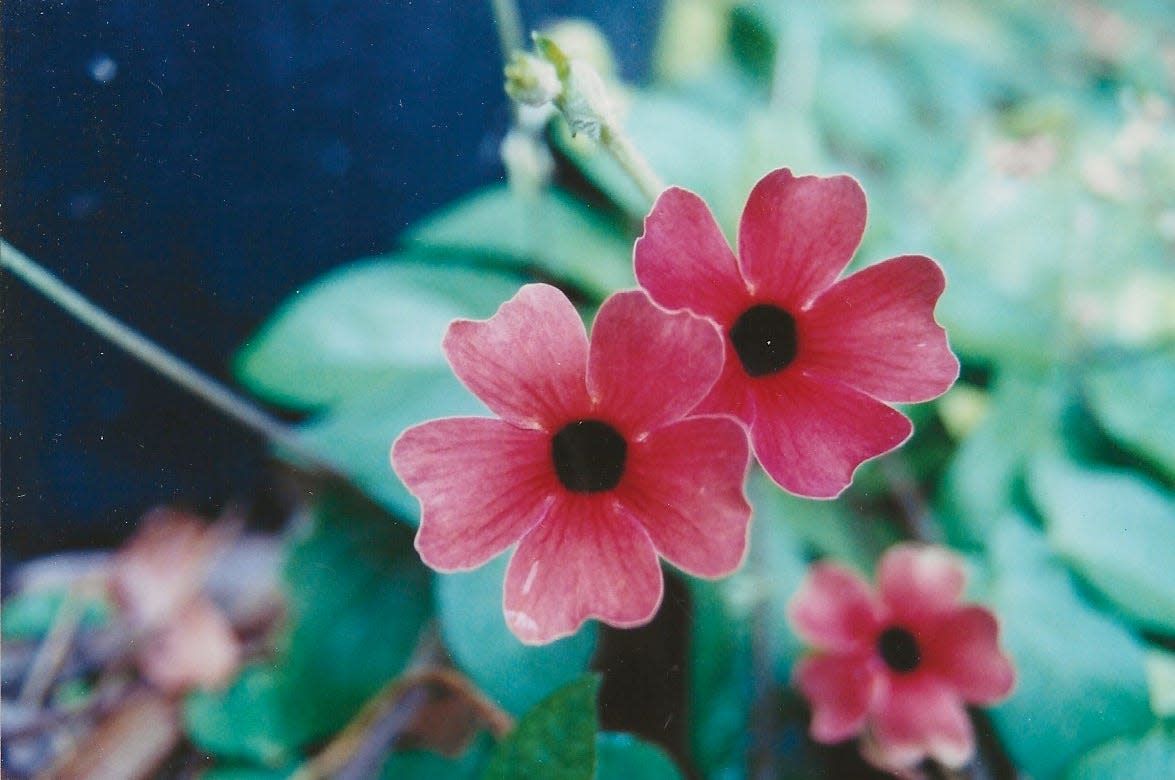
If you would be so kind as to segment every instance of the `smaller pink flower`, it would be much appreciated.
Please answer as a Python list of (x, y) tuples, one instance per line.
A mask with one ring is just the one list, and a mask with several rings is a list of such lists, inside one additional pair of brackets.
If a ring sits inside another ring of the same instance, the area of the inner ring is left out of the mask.
[(889, 404), (927, 401), (945, 392), (958, 376), (959, 364), (932, 312), (946, 284), (942, 269), (931, 259), (919, 256), (895, 257), (838, 280), (861, 240), (866, 222), (866, 199), (860, 185), (849, 176), (796, 177), (786, 168), (763, 176), (750, 193), (739, 226), (737, 259), (703, 200), (689, 191), (672, 187), (660, 195), (645, 221), (645, 230), (634, 249), (636, 278), (658, 304), (670, 310), (684, 309), (714, 321), (726, 336), (727, 359), (721, 376), (697, 412), (733, 415), (749, 428), (754, 452), (766, 472), (784, 489), (802, 496), (831, 499), (846, 489), (860, 463), (898, 447), (913, 433), (910, 421)]
[(724, 361), (721, 337), (712, 324), (684, 313), (670, 314), (656, 307), (641, 290), (617, 293), (604, 302), (597, 315), (590, 344), (576, 309), (560, 291), (545, 284), (526, 285), (488, 321), (454, 321), (442, 344), (455, 374), (502, 419), (450, 418), (427, 422), (406, 430), (391, 448), (394, 469), (423, 506), (415, 545), (425, 563), (438, 571), (471, 570), (517, 543), (507, 568), (503, 606), (509, 627), (525, 643), (544, 643), (575, 632), (589, 616), (619, 627), (634, 627), (650, 620), (661, 602), (663, 585), (658, 554), (688, 573), (711, 578), (729, 574), (743, 561), (750, 510), (742, 487), (751, 457), (742, 427), (726, 417), (686, 416), (713, 385)]
[(862, 754), (873, 763), (889, 771), (910, 768), (928, 756), (953, 769), (968, 763), (975, 751), (974, 734), (965, 704), (989, 705), (1009, 695), (1016, 680), (1011, 659), (999, 648), (997, 620), (989, 610), (978, 605), (958, 603), (967, 578), (961, 560), (943, 548), (907, 543), (892, 547), (880, 560), (876, 593), (858, 574), (832, 563), (816, 563), (788, 606), (788, 616), (796, 632), (817, 651), (797, 663), (793, 680), (812, 706), (811, 736), (817, 741), (830, 744), (863, 734)]

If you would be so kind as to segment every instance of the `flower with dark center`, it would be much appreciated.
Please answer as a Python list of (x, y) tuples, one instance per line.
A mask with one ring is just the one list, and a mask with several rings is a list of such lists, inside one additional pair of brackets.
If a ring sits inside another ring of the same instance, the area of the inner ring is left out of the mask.
[(735, 421), (723, 416), (687, 416), (713, 385), (723, 362), (722, 336), (713, 324), (684, 312), (672, 314), (657, 308), (643, 291), (618, 292), (601, 306), (589, 342), (576, 309), (560, 291), (547, 285), (527, 285), (487, 321), (454, 321), (442, 345), (455, 374), (502, 419), (453, 418), (430, 421), (406, 430), (392, 448), (393, 467), (423, 506), (416, 546), (426, 564), (442, 572), (476, 568), (516, 543), (506, 574), (504, 605), (507, 624), (522, 641), (541, 644), (575, 632), (588, 617), (623, 628), (650, 621), (661, 600), (663, 584), (658, 554), (690, 574), (713, 578), (731, 573), (743, 561), (750, 510), (742, 487), (751, 456), (745, 432)]
[(1015, 674), (1010, 658), (999, 648), (997, 619), (984, 607), (959, 602), (966, 580), (961, 561), (943, 548), (906, 543), (890, 548), (879, 563), (877, 591), (856, 573), (832, 563), (816, 563), (789, 604), (788, 617), (799, 636), (815, 647), (815, 652), (798, 662), (793, 673), (794, 682), (813, 707), (811, 734), (818, 742), (833, 743), (861, 735), (863, 756), (890, 772), (907, 769), (930, 757), (952, 768), (965, 764), (974, 753), (974, 734), (965, 708), (967, 704), (991, 705), (1007, 696), (1014, 686)]
[(945, 392), (957, 377), (959, 365), (932, 313), (946, 282), (940, 267), (928, 257), (904, 256), (888, 260), (838, 280), (862, 237), (867, 213), (864, 192), (852, 177), (796, 177), (783, 168), (763, 177), (751, 192), (739, 225), (737, 260), (705, 203), (696, 194), (674, 187), (660, 194), (634, 250), (636, 278), (659, 305), (712, 319), (726, 335), (726, 362), (721, 376), (697, 411), (733, 415), (749, 428), (755, 455), (769, 475), (786, 490), (806, 497), (829, 498), (842, 492), (858, 465), (903, 443), (913, 431), (910, 421), (888, 404), (926, 401)]

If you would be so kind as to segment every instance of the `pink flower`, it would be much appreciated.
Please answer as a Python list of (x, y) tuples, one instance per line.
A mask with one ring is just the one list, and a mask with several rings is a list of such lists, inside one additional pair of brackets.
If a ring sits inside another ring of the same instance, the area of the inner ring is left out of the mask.
[(866, 217), (865, 195), (855, 180), (847, 176), (796, 178), (785, 168), (766, 175), (752, 190), (740, 221), (737, 261), (704, 202), (695, 194), (674, 187), (662, 193), (645, 222), (645, 231), (635, 247), (635, 276), (656, 302), (671, 310), (685, 309), (715, 321), (727, 336), (725, 370), (697, 412), (732, 414), (749, 427), (756, 457), (771, 477), (788, 491), (808, 497), (831, 498), (844, 491), (860, 463), (897, 447), (912, 434), (911, 421), (886, 403), (926, 401), (945, 392), (957, 377), (959, 365), (932, 313), (946, 282), (940, 267), (927, 257), (905, 256), (885, 261), (837, 281), (861, 241)]
[(722, 368), (721, 335), (706, 320), (659, 310), (641, 290), (616, 293), (599, 308), (590, 347), (579, 315), (565, 296), (552, 286), (527, 284), (488, 321), (454, 321), (442, 345), (455, 374), (502, 419), (452, 418), (427, 422), (406, 430), (391, 449), (394, 468), (423, 506), (416, 547), (425, 563), (441, 572), (475, 568), (517, 542), (506, 573), (504, 607), (509, 628), (525, 643), (544, 643), (575, 632), (589, 616), (623, 628), (650, 621), (661, 600), (663, 586), (657, 553), (685, 571), (703, 577), (722, 577), (737, 568), (744, 555), (750, 510), (742, 486), (751, 459), (745, 433), (734, 421), (720, 417), (684, 417), (709, 390)]
[(965, 584), (965, 572), (959, 558), (943, 548), (907, 543), (890, 548), (879, 564), (877, 593), (858, 575), (832, 563), (816, 563), (788, 606), (788, 617), (798, 634), (816, 647), (816, 653), (798, 662), (793, 674), (794, 682), (813, 706), (812, 738), (830, 744), (864, 733), (863, 753), (867, 759), (885, 769), (909, 768), (927, 756), (956, 769), (969, 761), (974, 751), (974, 734), (964, 704), (990, 704), (1010, 694), (1016, 678), (1011, 661), (999, 648), (997, 620), (987, 608), (958, 602)]

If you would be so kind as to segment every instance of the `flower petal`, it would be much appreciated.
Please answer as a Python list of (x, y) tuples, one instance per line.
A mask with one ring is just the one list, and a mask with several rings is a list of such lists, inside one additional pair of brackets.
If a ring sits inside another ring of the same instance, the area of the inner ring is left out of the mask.
[(911, 619), (916, 624), (923, 624), (926, 619), (953, 609), (962, 595), (967, 579), (966, 570), (960, 558), (944, 548), (914, 543), (903, 543), (890, 548), (879, 563), (877, 580), (882, 599), (897, 617)]
[(948, 685), (931, 675), (918, 674), (906, 677), (889, 676), (889, 689), (874, 715), (871, 727), (879, 762), (888, 767), (908, 767), (927, 755), (952, 768), (961, 767), (972, 758), (975, 746), (972, 724), (960, 700)]
[(942, 618), (928, 641), (927, 653), (930, 666), (941, 676), (951, 683), (965, 701), (987, 705), (1006, 697), (1014, 688), (1016, 676), (1012, 663), (998, 645), (998, 622), (990, 611), (980, 606), (966, 606)]
[(638, 523), (618, 510), (614, 497), (603, 495), (562, 495), (546, 519), (523, 538), (510, 561), (505, 580), (504, 605), (507, 624), (523, 643), (542, 644), (575, 633), (587, 618), (593, 617), (623, 629), (649, 622), (660, 604), (664, 585), (654, 546)]
[(770, 172), (756, 184), (749, 197), (740, 222), (738, 249), (742, 274), (755, 295), (781, 305), (793, 312), (801, 309), (830, 285), (851, 259), (863, 235), (867, 212), (865, 194), (854, 178), (842, 175), (825, 178), (812, 176), (795, 177), (785, 168)]
[(656, 306), (643, 290), (615, 293), (602, 304), (593, 327), (587, 378), (589, 391), (607, 417), (635, 436), (684, 417), (708, 392), (721, 371), (724, 352), (723, 340), (713, 323), (685, 312), (669, 313)]
[(881, 611), (867, 582), (853, 571), (833, 563), (817, 563), (812, 567), (787, 606), (787, 614), (792, 627), (801, 638), (821, 649), (836, 653), (852, 653), (872, 649), (872, 643), (881, 619)]
[(575, 308), (561, 291), (544, 283), (524, 286), (490, 318), (484, 321), (458, 320), (451, 324), (444, 339), (443, 348), (454, 371), (461, 381), (494, 412), (509, 421), (525, 427), (550, 429), (582, 413), (588, 406), (585, 378), (588, 344), (583, 324)]
[(736, 421), (720, 417), (693, 417), (653, 432), (646, 440), (630, 446), (629, 469), (620, 488), (622, 503), (643, 526), (660, 554), (679, 568), (696, 576), (713, 578), (728, 575), (740, 565), (745, 553), (751, 508), (742, 489), (751, 458), (745, 431)]
[(754, 452), (766, 472), (783, 488), (797, 495), (815, 498), (834, 498), (851, 483), (853, 471), (864, 461), (890, 451), (904, 442), (912, 434), (912, 424), (903, 414), (869, 396), (842, 384), (807, 376), (792, 367), (774, 376), (752, 381), (755, 409), (751, 430)]
[(479, 566), (517, 541), (544, 516), (558, 488), (550, 457), (550, 437), (544, 432), (522, 429), (500, 420), (484, 418), (448, 418), (427, 422), (405, 430), (392, 447), (392, 462), (397, 473), (423, 507), (415, 545), (425, 563), (438, 571), (464, 570)]
[(644, 233), (636, 242), (634, 250), (634, 266), (637, 279), (659, 305), (671, 310), (688, 309), (696, 314), (714, 319), (722, 325), (729, 324), (746, 306), (749, 296), (734, 256), (708, 207), (700, 197), (684, 189), (674, 187), (666, 190), (659, 196), (644, 224)]
[(794, 683), (809, 702), (813, 711), (810, 732), (813, 739), (823, 743), (833, 743), (845, 740), (861, 732), (874, 696), (875, 676), (869, 669), (866, 657), (848, 655), (824, 655), (804, 658), (797, 663), (793, 673)]
[(817, 298), (809, 311), (802, 313), (800, 327), (805, 370), (841, 381), (879, 399), (894, 402), (921, 402), (943, 394), (959, 375), (959, 362), (950, 349), (944, 330), (934, 320), (934, 307), (945, 287), (945, 278), (939, 265), (927, 257), (904, 256), (873, 265), (836, 283)]

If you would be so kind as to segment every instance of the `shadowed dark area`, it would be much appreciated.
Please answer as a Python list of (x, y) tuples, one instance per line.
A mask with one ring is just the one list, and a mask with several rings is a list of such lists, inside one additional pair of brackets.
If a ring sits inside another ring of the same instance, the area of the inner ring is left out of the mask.
[[(6, 3), (0, 12), (4, 33), (2, 236), (105, 309), (221, 381), (229, 382), (230, 354), (284, 298), (328, 269), (359, 257), (392, 249), (401, 230), (425, 213), (503, 175), (496, 151), (510, 115), (501, 90), (501, 57), (488, 3), (243, 2), (165, 5), (94, 1)], [(122, 354), (5, 274), (3, 278), (3, 476), (0, 499), (6, 557), (23, 557), (65, 547), (109, 544), (123, 537), (145, 509), (159, 502), (181, 503), (212, 513), (232, 499), (253, 503), (266, 486), (258, 471), (265, 445)], [(646, 67), (656, 19), (656, 3), (522, 2), (527, 27), (562, 16), (586, 16), (597, 22), (614, 43), (621, 71), (637, 79)]]

